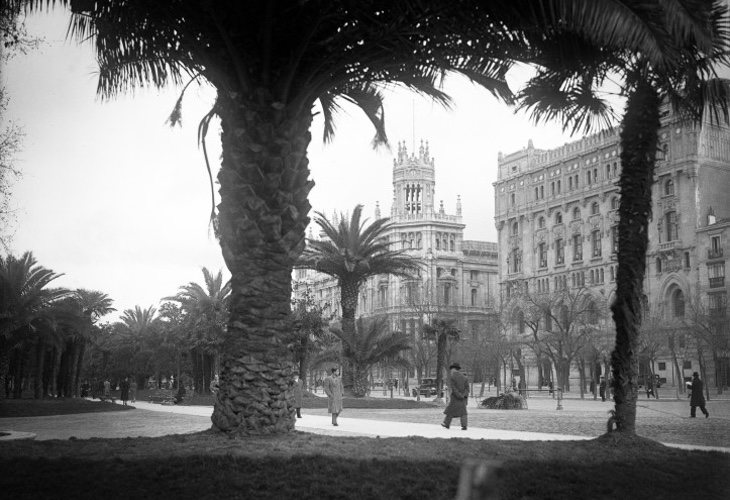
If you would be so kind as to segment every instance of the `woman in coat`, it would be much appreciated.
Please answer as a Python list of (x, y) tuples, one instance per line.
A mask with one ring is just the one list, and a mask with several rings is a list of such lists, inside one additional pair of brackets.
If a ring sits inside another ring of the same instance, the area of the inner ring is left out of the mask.
[(691, 387), (691, 398), (690, 402), (691, 412), (691, 418), (696, 418), (696, 409), (698, 406), (707, 419), (709, 417), (709, 413), (705, 407), (705, 400), (703, 390), (703, 383), (699, 377), (698, 372), (694, 372)]
[(332, 425), (338, 427), (337, 418), (343, 407), (343, 393), (344, 391), (342, 381), (337, 372), (337, 368), (332, 368), (329, 376), (325, 378), (323, 385), (328, 398), (328, 412), (332, 414)]
[(120, 384), (120, 399), (121, 399), (124, 406), (127, 406), (127, 402), (129, 398), (129, 388), (130, 386), (128, 377), (125, 377)]
[(461, 368), (458, 363), (454, 363), (449, 367), (450, 371), (449, 384), (451, 391), (451, 395), (449, 403), (444, 411), (445, 417), (444, 421), (441, 425), (447, 429), (450, 427), (451, 422), (454, 417), (460, 417), (462, 430), (467, 430), (467, 405), (469, 393), (469, 385), (465, 376), (460, 372)]
[(294, 374), (294, 382), (292, 387), (292, 391), (294, 398), (294, 407), (296, 410), (297, 418), (301, 418), (301, 412), (303, 393), (303, 381), (300, 379), (298, 374)]

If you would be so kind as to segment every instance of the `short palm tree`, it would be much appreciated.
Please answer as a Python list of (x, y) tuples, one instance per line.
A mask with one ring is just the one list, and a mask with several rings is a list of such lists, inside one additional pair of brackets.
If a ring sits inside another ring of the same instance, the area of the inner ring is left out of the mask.
[[(213, 370), (218, 374), (220, 363), (220, 349), (226, 329), (226, 322), (228, 318), (228, 305), (231, 289), (231, 282), (223, 283), (223, 274), (220, 270), (214, 275), (204, 266), (202, 270), (204, 281), (204, 285), (195, 282), (191, 282), (181, 287), (176, 295), (162, 299), (179, 303), (185, 316), (185, 321), (191, 335), (190, 344), (194, 350), (193, 355), (209, 356), (213, 357)], [(207, 388), (210, 380), (205, 381), (205, 370), (201, 370), (194, 377), (200, 387)], [(204, 367), (207, 363), (202, 362), (200, 366)]]
[(370, 371), (376, 364), (384, 364), (392, 367), (403, 368), (410, 368), (410, 361), (402, 354), (412, 348), (409, 337), (403, 332), (391, 332), (386, 316), (376, 318), (360, 318), (356, 321), (354, 331), (346, 332), (342, 327), (334, 327), (330, 330), (341, 342), (346, 348), (341, 351), (347, 352), (348, 359), (342, 359), (339, 352), (335, 350), (320, 354), (319, 361), (342, 362), (350, 370), (352, 381), (352, 396), (357, 397), (364, 397), (370, 388), (369, 379)]
[[(388, 218), (377, 219), (367, 226), (367, 219), (361, 221), (363, 205), (357, 205), (349, 219), (343, 215), (338, 223), (334, 223), (321, 213), (316, 214), (315, 221), (324, 235), (324, 239), (310, 239), (299, 261), (298, 266), (312, 269), (337, 278), (340, 292), (342, 331), (349, 337), (355, 336), (355, 318), (360, 288), (367, 279), (373, 276), (390, 274), (409, 278), (420, 269), (418, 262), (402, 250), (393, 250), (386, 237), (392, 226)], [(354, 372), (349, 364), (350, 359), (348, 343), (343, 343), (343, 382), (346, 391), (353, 390)]]
[[(381, 88), (398, 84), (446, 103), (449, 98), (438, 88), (445, 74), (461, 74), (508, 102), (512, 97), (504, 77), (516, 59), (556, 30), (571, 29), (576, 38), (589, 38), (600, 44), (641, 51), (651, 58), (661, 51), (661, 44), (639, 29), (645, 23), (635, 5), (647, 2), (606, 2), (559, 0), (513, 0), (509, 2), (486, 2), (482, 0), (381, 1), (351, 1), (187, 0), (147, 3), (125, 1), (56, 0), (72, 8), (71, 36), (94, 43), (99, 63), (99, 94), (108, 98), (137, 86), (182, 84), (185, 76), (203, 79), (217, 89), (217, 102), (200, 128), (203, 134), (212, 115), (221, 119), (222, 163), (218, 178), (220, 184), (219, 231), (224, 258), (232, 276), (231, 308), (219, 398), (212, 417), (215, 428), (240, 435), (290, 431), (295, 425), (282, 388), (288, 386), (293, 368), (287, 341), (290, 324), (291, 271), (304, 245), (309, 209), (308, 194), (313, 185), (309, 178), (307, 154), (314, 102), (320, 101), (327, 139), (334, 133), (333, 116), (344, 101), (357, 105), (376, 126), (376, 144), (386, 141)], [(11, 8), (27, 4), (37, 9), (48, 5), (47, 0), (7, 0)], [(588, 23), (597, 11), (611, 22)], [(180, 117), (177, 107), (172, 122)]]

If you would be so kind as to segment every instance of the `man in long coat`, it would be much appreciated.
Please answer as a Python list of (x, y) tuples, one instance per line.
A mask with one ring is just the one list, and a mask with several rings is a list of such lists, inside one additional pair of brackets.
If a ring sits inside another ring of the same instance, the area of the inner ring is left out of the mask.
[(705, 407), (705, 400), (703, 390), (703, 383), (699, 377), (698, 372), (694, 372), (691, 388), (691, 398), (690, 402), (691, 412), (691, 418), (696, 418), (696, 409), (698, 406), (707, 419), (709, 417), (709, 413)]
[(441, 425), (447, 429), (450, 427), (451, 422), (454, 417), (460, 417), (462, 430), (467, 430), (467, 405), (469, 393), (469, 385), (467, 379), (461, 372), (461, 366), (457, 363), (453, 363), (450, 367), (449, 385), (451, 392), (450, 402), (444, 411), (445, 417), (444, 421)]
[(343, 407), (343, 393), (344, 391), (342, 381), (337, 372), (337, 368), (332, 368), (329, 376), (325, 378), (323, 385), (328, 398), (328, 412), (332, 414), (332, 425), (338, 427), (337, 418)]

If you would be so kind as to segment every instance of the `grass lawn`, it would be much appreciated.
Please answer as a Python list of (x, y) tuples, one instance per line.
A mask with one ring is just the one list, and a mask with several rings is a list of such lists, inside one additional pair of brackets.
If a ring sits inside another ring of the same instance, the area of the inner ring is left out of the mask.
[(234, 498), (275, 499), (288, 497), (300, 499), (452, 499), (456, 493), (460, 464), (468, 458), (501, 462), (497, 486), (502, 499), (584, 498), (589, 499), (726, 499), (730, 488), (730, 455), (717, 452), (684, 451), (642, 439), (619, 446), (610, 438), (576, 442), (479, 441), (466, 439), (386, 438), (335, 437), (295, 432), (285, 436), (232, 439), (209, 430), (201, 433), (157, 438), (71, 440), (8, 442), (0, 446), (0, 468), (13, 474), (0, 474), (0, 490), (5, 498)]
[(42, 400), (28, 399), (4, 399), (0, 400), (0, 418), (30, 417), (60, 415), (98, 412), (131, 410), (133, 408), (107, 402), (103, 402), (98, 400), (90, 401), (85, 399), (75, 398), (59, 398)]

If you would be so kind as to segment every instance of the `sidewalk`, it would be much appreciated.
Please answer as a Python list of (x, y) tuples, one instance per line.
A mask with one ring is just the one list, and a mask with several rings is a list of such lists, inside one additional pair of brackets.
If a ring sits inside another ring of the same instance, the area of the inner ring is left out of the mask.
[[(108, 412), (40, 417), (0, 418), (0, 429), (36, 433), (38, 440), (75, 438), (80, 439), (95, 438), (154, 437), (166, 435), (198, 432), (211, 428), (212, 406), (191, 406), (163, 405), (139, 401), (134, 404), (137, 410), (121, 412)], [(485, 426), (486, 422), (478, 417), (479, 410), (475, 411), (470, 421), (477, 421), (476, 426), (472, 423), (466, 431), (462, 431), (457, 418), (449, 430), (440, 426), (441, 415), (438, 409), (429, 410), (426, 420), (433, 423), (398, 421), (389, 419), (350, 418), (346, 413), (339, 418), (337, 427), (332, 426), (330, 416), (321, 409), (308, 411), (296, 423), (296, 430), (310, 433), (335, 436), (396, 437), (418, 436), (435, 439), (460, 438), (494, 440), (552, 441), (593, 439), (596, 435), (572, 435), (544, 432), (530, 432), (492, 429)], [(678, 448), (730, 453), (730, 447), (709, 446), (665, 443), (665, 445)], [(584, 402), (576, 412), (605, 412), (605, 405), (591, 405)], [(546, 401), (532, 406), (552, 406), (551, 402)], [(570, 419), (571, 410), (567, 410), (561, 414)], [(571, 401), (567, 406), (578, 406), (577, 402)], [(536, 412), (545, 412), (535, 407)]]

